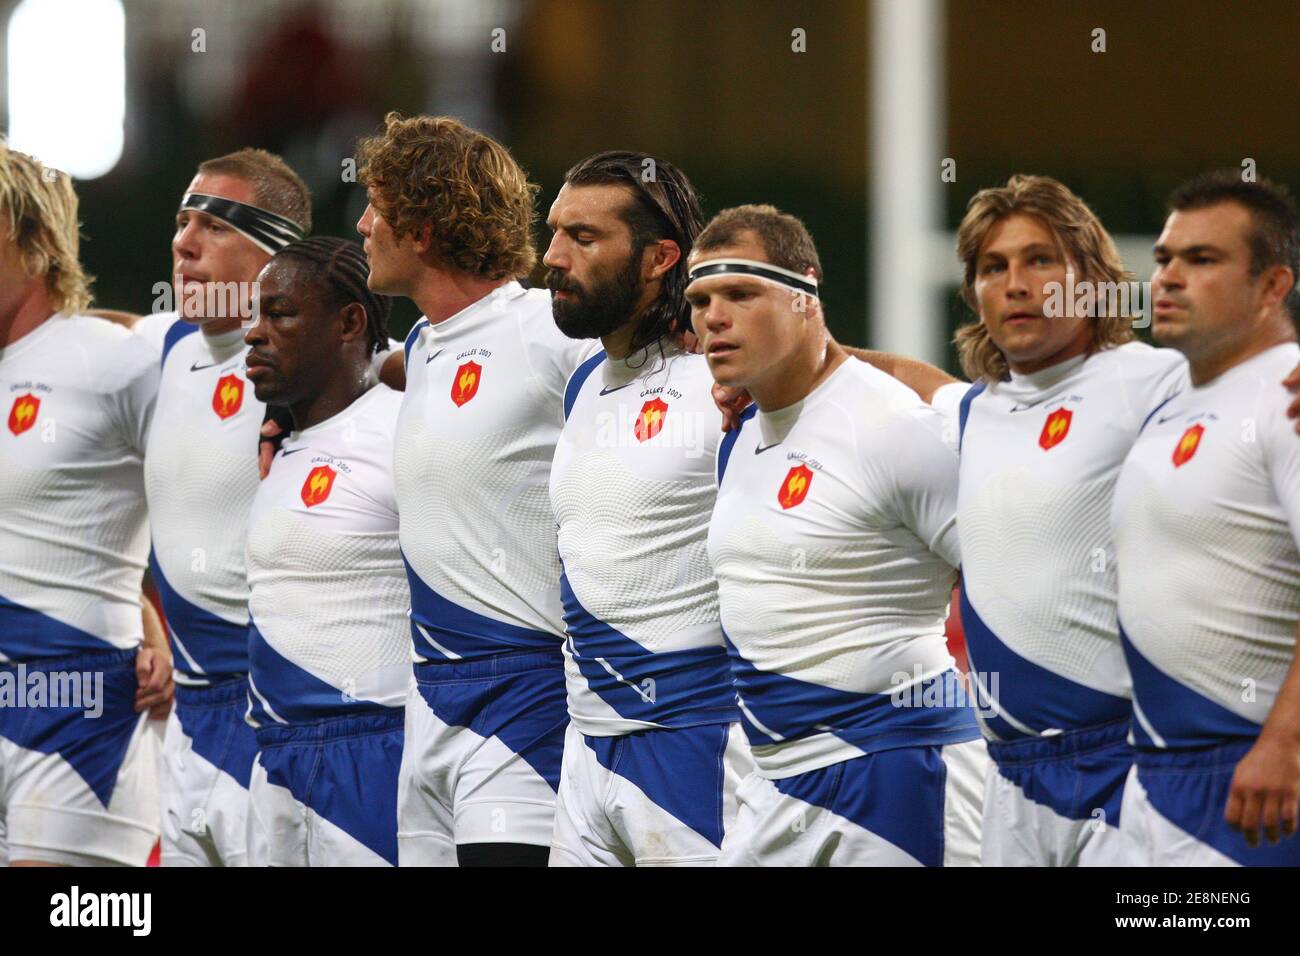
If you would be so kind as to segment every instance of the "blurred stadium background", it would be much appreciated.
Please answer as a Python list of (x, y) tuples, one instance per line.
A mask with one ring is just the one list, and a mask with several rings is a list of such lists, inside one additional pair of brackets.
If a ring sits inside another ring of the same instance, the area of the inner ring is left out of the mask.
[[(769, 201), (806, 219), (818, 243), (827, 276), (824, 293), (832, 328), (843, 341), (912, 352), (955, 368), (946, 341), (965, 312), (953, 294), (958, 277), (950, 237), (971, 194), (1019, 170), (1057, 175), (1091, 202), (1123, 245), (1130, 266), (1144, 278), (1165, 192), (1201, 168), (1256, 162), (1259, 173), (1300, 185), (1300, 66), (1295, 51), (1300, 5), (1292, 0), (1223, 4), (1213, 0), (1068, 2), (1062, 0), (239, 0), (0, 0), (2, 123), (14, 145), (80, 174), (86, 260), (101, 306), (147, 311), (154, 283), (167, 278), (172, 214), (197, 161), (249, 144), (280, 151), (307, 179), (316, 197), (316, 232), (349, 235), (364, 203), (362, 190), (342, 176), (356, 138), (374, 130), (385, 111), (451, 113), (502, 138), (542, 187), (542, 215), (570, 163), (601, 148), (632, 148), (667, 157), (687, 170), (705, 196), (707, 213), (745, 201)], [(416, 317), (405, 302), (393, 333), (403, 332)], [(955, 181), (941, 181), (943, 159), (954, 160)], [(1094, 52), (1097, 28), (1105, 31), (1105, 52)]]

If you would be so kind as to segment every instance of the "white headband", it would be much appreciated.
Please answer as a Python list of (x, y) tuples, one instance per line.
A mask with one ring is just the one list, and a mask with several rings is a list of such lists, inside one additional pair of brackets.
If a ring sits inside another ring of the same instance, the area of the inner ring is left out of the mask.
[(728, 258), (711, 260), (698, 265), (688, 272), (688, 282), (712, 276), (725, 274), (746, 275), (770, 281), (796, 290), (814, 297), (818, 296), (818, 284), (816, 279), (772, 264), (748, 259)]

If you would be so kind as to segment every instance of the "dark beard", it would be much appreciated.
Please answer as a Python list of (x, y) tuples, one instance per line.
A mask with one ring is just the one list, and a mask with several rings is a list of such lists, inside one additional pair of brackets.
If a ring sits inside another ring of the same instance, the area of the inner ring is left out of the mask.
[(553, 317), (559, 330), (568, 337), (576, 339), (593, 339), (609, 335), (633, 319), (636, 305), (643, 291), (639, 273), (640, 255), (630, 256), (623, 267), (607, 280), (595, 284), (588, 290), (551, 269), (547, 275), (546, 284), (551, 291), (567, 291), (577, 296), (576, 300), (568, 301), (552, 300)]

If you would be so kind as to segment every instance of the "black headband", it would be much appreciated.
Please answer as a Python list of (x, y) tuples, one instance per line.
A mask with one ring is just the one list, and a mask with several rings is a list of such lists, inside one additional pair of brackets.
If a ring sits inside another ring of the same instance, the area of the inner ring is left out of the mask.
[(273, 254), (293, 242), (304, 238), (305, 233), (302, 227), (287, 218), (258, 207), (226, 198), (197, 193), (188, 193), (182, 198), (181, 209), (193, 209), (222, 220), (266, 252)]
[(814, 297), (818, 297), (818, 283), (814, 278), (768, 263), (742, 259), (719, 259), (706, 262), (689, 271), (688, 282), (715, 275), (730, 274), (748, 275), (774, 282)]

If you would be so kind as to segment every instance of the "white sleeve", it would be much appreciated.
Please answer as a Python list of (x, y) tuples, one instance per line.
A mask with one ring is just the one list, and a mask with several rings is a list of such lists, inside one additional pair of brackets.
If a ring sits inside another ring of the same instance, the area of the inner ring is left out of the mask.
[(1157, 349), (1158, 353), (1168, 353), (1176, 358), (1163, 373), (1156, 377), (1151, 384), (1151, 390), (1147, 397), (1144, 419), (1149, 416), (1173, 397), (1191, 387), (1189, 367), (1185, 359), (1178, 353), (1171, 349)]
[(164, 313), (153, 313), (144, 316), (132, 327), (131, 331), (145, 341), (154, 352), (156, 356), (161, 356), (167, 332), (175, 322), (180, 321), (176, 312), (166, 312)]
[(386, 361), (393, 352), (403, 349), (403, 343), (389, 337), (387, 347), (381, 349), (373, 355), (371, 363), (371, 368), (376, 378), (378, 378)]
[(934, 393), (930, 403), (933, 408), (948, 418), (955, 420), (959, 419), (960, 403), (971, 387), (971, 383), (958, 381), (941, 386)]
[(1282, 509), (1286, 515), (1295, 544), (1300, 548), (1300, 435), (1295, 432), (1295, 422), (1286, 416), (1285, 410), (1292, 396), (1280, 387), (1268, 394), (1265, 400), (1275, 400), (1278, 407), (1265, 410), (1263, 417), (1267, 423), (1264, 427), (1263, 449), (1272, 486)]
[(893, 487), (889, 488), (899, 520), (922, 540), (931, 551), (955, 568), (960, 565), (961, 557), (956, 521), (959, 459), (949, 420), (931, 408), (921, 407), (903, 413), (893, 430), (892, 452), (884, 463), (883, 472)]
[(570, 339), (555, 330), (555, 334), (546, 336), (545, 340), (539, 342), (530, 359), (535, 370), (543, 376), (554, 393), (562, 398), (569, 382), (582, 363), (602, 350), (603, 345), (600, 339)]
[(124, 442), (142, 456), (145, 452), (149, 428), (157, 397), (160, 377), (160, 363), (152, 345), (138, 336), (130, 335), (112, 347), (110, 360), (107, 364), (112, 381), (106, 389), (113, 414)]

